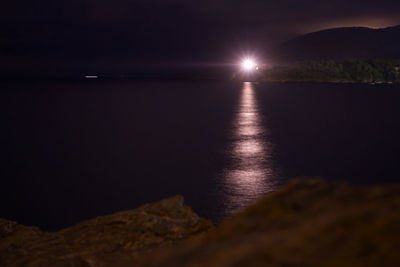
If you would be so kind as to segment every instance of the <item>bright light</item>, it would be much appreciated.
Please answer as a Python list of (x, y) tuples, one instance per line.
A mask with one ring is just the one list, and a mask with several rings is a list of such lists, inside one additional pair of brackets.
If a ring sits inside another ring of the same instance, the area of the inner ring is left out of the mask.
[(246, 71), (251, 71), (255, 69), (257, 68), (255, 67), (257, 67), (255, 62), (253, 61), (255, 60), (249, 59), (245, 59), (244, 61), (243, 59), (241, 66), (242, 64), (242, 69)]

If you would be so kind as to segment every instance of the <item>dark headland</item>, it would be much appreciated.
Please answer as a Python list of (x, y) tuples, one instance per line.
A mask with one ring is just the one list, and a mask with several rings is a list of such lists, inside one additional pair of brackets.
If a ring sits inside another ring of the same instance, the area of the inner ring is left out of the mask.
[(340, 83), (344, 82), (355, 83), (400, 83), (400, 49), (400, 25), (381, 29), (374, 29), (363, 27), (332, 28), (299, 36), (291, 40), (285, 42), (271, 51), (271, 59), (273, 66), (262, 73), (260, 79), (264, 81), (293, 82), (327, 82)]
[(349, 59), (400, 59), (400, 51), (398, 48), (400, 45), (400, 25), (379, 29), (375, 29), (364, 27), (355, 27), (333, 28), (306, 34), (287, 41), (275, 48), (271, 54), (276, 62), (285, 62), (290, 63), (302, 61), (318, 60), (326, 60), (343, 61)]

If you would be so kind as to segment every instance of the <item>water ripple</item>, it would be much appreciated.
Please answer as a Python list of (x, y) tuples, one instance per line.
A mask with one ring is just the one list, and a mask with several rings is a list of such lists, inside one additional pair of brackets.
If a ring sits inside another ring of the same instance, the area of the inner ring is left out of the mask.
[(271, 163), (270, 146), (271, 146), (266, 137), (266, 130), (263, 124), (254, 93), (253, 83), (247, 82), (243, 84), (241, 97), (235, 118), (233, 122), (231, 136), (231, 145), (227, 151), (228, 155), (231, 160), (231, 165), (223, 172), (223, 185), (225, 193), (225, 200), (224, 207), (226, 216), (235, 213), (247, 206), (250, 202), (275, 189), (274, 174)]

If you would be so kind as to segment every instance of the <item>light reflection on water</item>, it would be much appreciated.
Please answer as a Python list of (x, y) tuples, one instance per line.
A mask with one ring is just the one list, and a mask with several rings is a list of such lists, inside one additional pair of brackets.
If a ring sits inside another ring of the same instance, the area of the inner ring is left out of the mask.
[(225, 193), (225, 200), (224, 207), (226, 216), (230, 215), (246, 207), (250, 202), (271, 191), (275, 188), (274, 174), (272, 169), (271, 158), (271, 147), (266, 138), (266, 130), (263, 124), (254, 93), (253, 83), (247, 82), (243, 84), (240, 102), (237, 111), (232, 127), (231, 138), (231, 146), (228, 150), (228, 155), (231, 159), (231, 166), (224, 171), (223, 178), (223, 185)]

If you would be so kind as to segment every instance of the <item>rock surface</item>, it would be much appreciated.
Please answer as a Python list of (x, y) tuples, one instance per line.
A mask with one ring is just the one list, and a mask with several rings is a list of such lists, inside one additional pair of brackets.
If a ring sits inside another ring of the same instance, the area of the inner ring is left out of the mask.
[(57, 232), (51, 233), (41, 232), (36, 228), (23, 226), (11, 221), (0, 219), (0, 266), (126, 266), (134, 263), (138, 254), (146, 253), (157, 247), (171, 245), (176, 242), (201, 233), (213, 228), (212, 224), (208, 221), (198, 217), (188, 206), (183, 206), (183, 197), (177, 196), (162, 201), (145, 205), (134, 210), (121, 212), (112, 215), (95, 218)]
[(293, 180), (281, 189), (261, 199), (241, 213), (223, 222), (216, 230), (209, 232), (205, 238), (200, 240), (190, 240), (176, 247), (156, 251), (149, 257), (144, 257), (138, 266), (294, 266), (400, 266), (400, 186), (355, 187), (337, 184), (330, 184), (318, 179)]
[(217, 228), (213, 228), (210, 222), (199, 218), (187, 207), (182, 205), (182, 197), (176, 197), (143, 206), (135, 210), (117, 213), (113, 215), (93, 219), (55, 233), (44, 233), (35, 228), (22, 226), (10, 221), (0, 220), (0, 266), (205, 266), (209, 267), (216, 266), (400, 266), (400, 186), (394, 185), (367, 187), (356, 187), (340, 184), (334, 184), (315, 179), (302, 179), (292, 181), (281, 189), (264, 197), (240, 213), (224, 222)]

